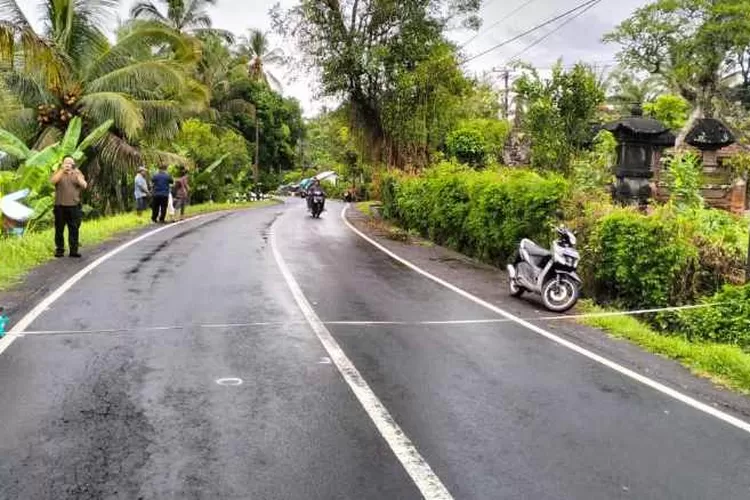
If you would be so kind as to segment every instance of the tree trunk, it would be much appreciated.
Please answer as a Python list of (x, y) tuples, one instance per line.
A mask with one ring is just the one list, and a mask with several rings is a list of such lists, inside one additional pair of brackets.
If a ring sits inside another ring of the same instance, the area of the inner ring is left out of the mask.
[(253, 178), (257, 190), (257, 185), (259, 181), (259, 136), (260, 138), (259, 129), (259, 118), (256, 111), (255, 124), (255, 153), (253, 169)]
[(687, 122), (680, 132), (676, 139), (675, 145), (675, 149), (678, 150), (683, 146), (685, 139), (687, 135), (693, 127), (698, 119), (703, 117), (703, 109), (701, 105), (697, 104), (695, 108), (691, 114)]

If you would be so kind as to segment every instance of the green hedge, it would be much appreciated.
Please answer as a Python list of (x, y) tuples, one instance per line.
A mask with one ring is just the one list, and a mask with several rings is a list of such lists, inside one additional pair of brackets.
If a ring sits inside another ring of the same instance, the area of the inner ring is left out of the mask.
[(601, 218), (585, 242), (583, 248), (582, 273), (586, 281), (587, 292), (600, 303), (614, 303), (627, 308), (658, 307), (689, 302), (695, 298), (697, 286), (695, 269), (698, 265), (698, 251), (680, 231), (679, 225), (663, 217), (643, 215), (627, 209), (619, 209)]
[[(701, 297), (715, 293), (727, 284), (742, 284), (744, 277), (744, 258), (747, 253), (748, 221), (721, 211), (709, 209), (680, 210), (670, 205), (657, 208), (647, 215), (632, 209), (615, 207), (609, 202), (582, 197), (574, 192), (563, 177), (520, 168), (478, 172), (454, 163), (445, 162), (417, 176), (391, 172), (378, 180), (378, 191), (383, 204), (382, 214), (409, 230), (415, 230), (434, 241), (493, 264), (501, 265), (513, 254), (520, 239), (527, 236), (544, 245), (549, 243), (551, 222), (557, 209), (564, 208), (567, 213), (567, 223), (578, 235), (582, 259), (580, 271), (584, 281), (584, 293), (601, 304), (612, 304), (627, 308), (642, 308), (695, 303)], [(666, 318), (654, 318), (667, 327)]]
[(629, 209), (610, 207), (603, 212), (594, 210), (575, 222), (582, 242), (582, 273), (587, 294), (601, 303), (611, 303), (628, 308), (669, 306), (694, 303), (701, 297), (715, 293), (727, 284), (741, 284), (744, 279), (744, 257), (747, 252), (747, 221), (718, 210), (698, 209), (684, 212), (669, 205), (658, 208), (648, 215)]
[(449, 246), (490, 263), (503, 264), (514, 252), (519, 240), (526, 236), (542, 244), (549, 243), (550, 225), (568, 192), (569, 185), (562, 177), (552, 174), (543, 175), (526, 169), (503, 169), (496, 171), (476, 172), (460, 165), (446, 162), (426, 171), (420, 176), (391, 175), (382, 180), (380, 189), (384, 216), (398, 220), (407, 230), (414, 230), (438, 243)]
[(717, 304), (711, 307), (681, 311), (678, 316), (678, 330), (689, 340), (694, 341), (699, 340), (736, 345), (746, 350), (750, 349), (750, 285), (743, 286), (726, 286), (719, 292), (702, 302)]

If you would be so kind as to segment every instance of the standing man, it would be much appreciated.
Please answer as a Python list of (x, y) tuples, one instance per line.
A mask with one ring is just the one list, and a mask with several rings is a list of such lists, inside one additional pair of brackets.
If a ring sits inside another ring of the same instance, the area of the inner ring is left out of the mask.
[(174, 182), (172, 178), (167, 172), (167, 165), (160, 165), (159, 172), (152, 177), (153, 192), (152, 211), (152, 220), (154, 223), (159, 222), (164, 223), (166, 218), (170, 192), (170, 187)]
[(188, 179), (187, 171), (184, 166), (180, 170), (180, 177), (176, 180), (175, 185), (174, 207), (177, 212), (178, 210), (180, 220), (184, 217), (186, 205), (188, 204), (189, 195), (190, 189)]
[(139, 166), (137, 174), (135, 178), (135, 195), (137, 215), (140, 217), (147, 206), (147, 198), (149, 194), (148, 184), (145, 177), (147, 171), (145, 166)]
[(64, 230), (67, 225), (70, 257), (80, 258), (79, 249), (79, 230), (82, 220), (82, 212), (80, 195), (83, 190), (87, 188), (87, 183), (82, 172), (76, 168), (75, 161), (72, 157), (68, 156), (63, 159), (61, 167), (52, 175), (51, 181), (55, 186), (55, 204), (54, 209), (56, 257), (63, 257), (65, 251)]

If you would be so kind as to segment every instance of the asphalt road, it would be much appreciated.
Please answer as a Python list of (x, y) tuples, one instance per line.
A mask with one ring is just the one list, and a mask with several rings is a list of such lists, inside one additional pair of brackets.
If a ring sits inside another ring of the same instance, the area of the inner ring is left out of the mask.
[[(422, 324), (418, 322), (492, 319), (494, 314), (402, 266), (353, 234), (339, 219), (340, 205), (331, 204), (321, 220), (308, 219), (299, 200), (282, 207), (209, 216), (164, 230), (106, 261), (69, 290), (30, 326), (30, 332), (0, 355), (0, 499), (420, 499), (419, 491), (342, 377), (298, 307), (276, 263), (268, 242), (272, 228), (282, 257), (320, 319), (431, 468), (456, 499), (750, 499), (750, 435), (597, 364), (511, 322), (492, 324)], [(217, 379), (240, 378), (242, 385), (219, 385)]]

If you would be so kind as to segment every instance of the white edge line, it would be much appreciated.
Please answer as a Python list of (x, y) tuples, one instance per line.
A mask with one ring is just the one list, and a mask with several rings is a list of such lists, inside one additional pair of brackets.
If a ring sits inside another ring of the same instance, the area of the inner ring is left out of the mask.
[(453, 500), (452, 496), (445, 486), (375, 394), (317, 315), (284, 261), (276, 245), (275, 231), (271, 230), (270, 238), (272, 251), (277, 264), (297, 304), (334, 364), (376, 427), (419, 490), (426, 500)]
[(530, 330), (577, 353), (656, 390), (681, 402), (738, 428), (750, 434), (750, 423), (726, 413), (632, 370), (547, 331), (504, 310), (438, 277), (433, 275), (394, 253), (362, 232), (347, 220), (346, 213), (349, 206), (345, 206), (341, 213), (341, 217), (345, 224), (356, 234), (395, 260), (427, 278), (476, 303), (500, 315), (505, 317)]
[(22, 336), (24, 332), (32, 323), (39, 316), (67, 291), (93, 270), (112, 257), (126, 249), (160, 232), (188, 222), (193, 222), (206, 216), (208, 214), (203, 214), (155, 229), (123, 244), (100, 257), (75, 274), (47, 296), (30, 311), (18, 321), (4, 337), (0, 341), (0, 355), (18, 338)]

